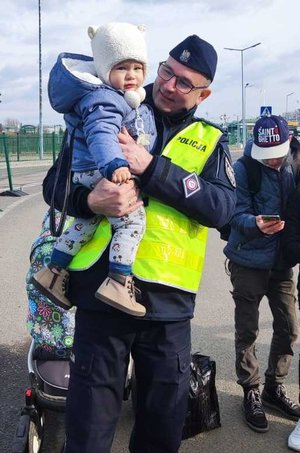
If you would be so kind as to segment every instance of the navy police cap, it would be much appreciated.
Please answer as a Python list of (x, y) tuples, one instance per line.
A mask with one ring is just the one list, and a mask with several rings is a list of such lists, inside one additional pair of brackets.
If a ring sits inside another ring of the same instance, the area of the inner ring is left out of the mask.
[(216, 71), (217, 61), (217, 54), (214, 48), (211, 44), (200, 38), (196, 35), (189, 36), (170, 51), (169, 55), (177, 61), (182, 64), (202, 74), (212, 81), (214, 77)]

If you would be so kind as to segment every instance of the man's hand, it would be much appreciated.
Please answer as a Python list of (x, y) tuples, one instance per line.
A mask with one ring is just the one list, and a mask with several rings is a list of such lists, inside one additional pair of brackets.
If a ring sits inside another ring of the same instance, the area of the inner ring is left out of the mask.
[(130, 166), (130, 170), (132, 174), (137, 175), (143, 174), (146, 169), (149, 165), (153, 158), (149, 152), (141, 145), (137, 145), (133, 139), (129, 134), (126, 129), (127, 128), (122, 128), (120, 133), (118, 135), (119, 142), (123, 152), (124, 156), (128, 162)]
[(266, 222), (263, 219), (261, 215), (257, 215), (259, 216), (256, 216), (256, 222), (257, 226), (261, 231), (261, 232), (265, 234), (270, 235), (274, 234), (284, 229), (285, 223), (283, 220), (274, 220)]
[(88, 196), (87, 202), (90, 209), (96, 214), (100, 214), (107, 216), (121, 217), (132, 212), (139, 207), (143, 205), (143, 201), (138, 201), (139, 191), (133, 180), (131, 180), (121, 185), (117, 185), (105, 179), (99, 180), (99, 182)]

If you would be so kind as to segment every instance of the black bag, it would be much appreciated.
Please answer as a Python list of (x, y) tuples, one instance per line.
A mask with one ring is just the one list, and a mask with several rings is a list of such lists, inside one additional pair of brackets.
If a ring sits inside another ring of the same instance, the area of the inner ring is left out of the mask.
[(190, 383), (188, 407), (185, 423), (183, 430), (182, 439), (186, 439), (204, 431), (208, 431), (216, 428), (221, 427), (219, 405), (215, 383), (216, 371), (216, 364), (214, 360), (211, 360), (209, 356), (204, 356), (197, 352), (197, 353), (192, 354), (191, 369)]

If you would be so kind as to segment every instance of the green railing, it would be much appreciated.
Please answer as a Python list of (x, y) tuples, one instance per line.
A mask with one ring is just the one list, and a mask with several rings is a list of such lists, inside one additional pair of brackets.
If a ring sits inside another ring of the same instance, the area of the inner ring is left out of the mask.
[[(10, 162), (16, 161), (35, 160), (40, 159), (40, 139), (38, 133), (0, 133), (0, 162), (5, 162), (8, 158)], [(60, 150), (63, 139), (64, 131), (61, 129), (58, 131), (43, 134), (43, 159), (51, 159), (55, 160)], [(228, 128), (228, 133), (229, 145), (238, 145), (241, 141), (241, 132), (237, 130), (237, 125), (231, 124)]]
[[(30, 133), (18, 133), (12, 134), (2, 133), (0, 136), (0, 162), (8, 161), (19, 161), (40, 159), (41, 155), (40, 150), (40, 139), (38, 134)], [(54, 162), (60, 150), (63, 138), (64, 131), (58, 131), (60, 132), (44, 133), (43, 136), (43, 158), (47, 159), (52, 158)]]

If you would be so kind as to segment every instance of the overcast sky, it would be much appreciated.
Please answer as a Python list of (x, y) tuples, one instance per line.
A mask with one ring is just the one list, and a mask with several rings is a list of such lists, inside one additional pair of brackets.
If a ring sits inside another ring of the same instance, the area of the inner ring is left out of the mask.
[[(169, 50), (190, 34), (196, 34), (213, 44), (218, 53), (219, 59), (216, 76), (212, 86), (212, 95), (198, 108), (198, 115), (218, 122), (224, 113), (230, 121), (241, 117), (241, 52), (224, 50), (225, 46), (240, 49), (262, 42), (259, 46), (244, 52), (244, 84), (250, 84), (246, 91), (246, 107), (247, 117), (254, 117), (259, 115), (261, 105), (271, 105), (275, 114), (284, 114), (288, 100), (288, 110), (300, 109), (300, 0), (188, 0), (92, 0), (41, 0), (42, 40), (42, 112), (44, 125), (63, 124), (63, 118), (51, 109), (47, 96), (47, 85), (49, 72), (60, 52), (71, 52), (91, 55), (90, 42), (86, 30), (89, 25), (99, 25), (111, 21), (118, 21), (145, 24), (149, 58), (148, 83), (154, 80), (158, 62), (167, 58)], [(18, 120), (23, 124), (39, 124), (39, 51), (38, 0), (1, 0), (0, 27), (1, 31), (0, 64), (0, 89), (1, 95), (0, 122), (4, 123), (9, 118)]]

